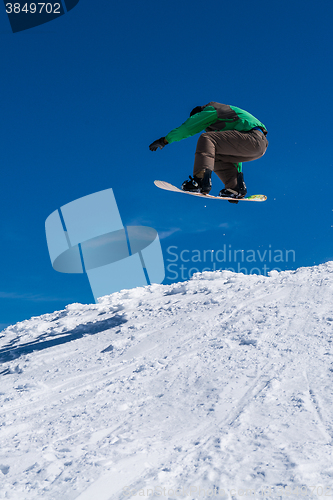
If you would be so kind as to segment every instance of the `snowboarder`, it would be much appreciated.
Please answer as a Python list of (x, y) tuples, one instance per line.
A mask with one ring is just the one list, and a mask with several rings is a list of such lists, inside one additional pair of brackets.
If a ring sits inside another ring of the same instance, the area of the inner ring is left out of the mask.
[(242, 163), (260, 158), (266, 151), (268, 144), (266, 137), (267, 129), (259, 120), (249, 113), (237, 107), (215, 102), (211, 102), (204, 106), (197, 106), (191, 111), (190, 116), (182, 125), (174, 129), (165, 136), (153, 142), (149, 147), (151, 151), (155, 151), (159, 148), (162, 149), (167, 144), (192, 136), (205, 129), (205, 132), (201, 134), (198, 140), (193, 171), (193, 177), (189, 176), (189, 179), (182, 184), (182, 190), (207, 194), (211, 191), (211, 174), (213, 170), (224, 184), (225, 188), (220, 191), (219, 196), (223, 197), (242, 198), (246, 195), (247, 191), (242, 172)]

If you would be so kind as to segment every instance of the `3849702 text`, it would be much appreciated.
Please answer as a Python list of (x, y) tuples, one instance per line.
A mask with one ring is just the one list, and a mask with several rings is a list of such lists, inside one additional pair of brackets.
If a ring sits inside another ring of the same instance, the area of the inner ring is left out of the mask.
[(20, 3), (6, 3), (6, 10), (7, 14), (20, 14), (21, 12), (33, 14), (39, 14), (43, 13), (54, 14), (61, 14), (61, 3), (25, 3), (22, 7)]

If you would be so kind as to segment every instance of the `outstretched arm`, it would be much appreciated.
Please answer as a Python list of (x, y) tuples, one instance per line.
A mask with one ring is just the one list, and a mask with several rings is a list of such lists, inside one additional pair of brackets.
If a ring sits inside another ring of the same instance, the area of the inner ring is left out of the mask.
[(195, 114), (189, 118), (179, 127), (174, 129), (166, 135), (166, 140), (170, 143), (178, 141), (192, 136), (200, 132), (208, 127), (213, 123), (217, 121), (217, 113), (215, 108), (211, 106), (207, 106), (200, 112)]
[(213, 106), (206, 106), (202, 111), (192, 116), (185, 121), (182, 125), (177, 128), (173, 129), (166, 137), (163, 137), (153, 142), (149, 147), (151, 151), (155, 151), (159, 148), (161, 149), (167, 144), (174, 142), (179, 141), (188, 137), (192, 136), (208, 127), (217, 120), (217, 112)]

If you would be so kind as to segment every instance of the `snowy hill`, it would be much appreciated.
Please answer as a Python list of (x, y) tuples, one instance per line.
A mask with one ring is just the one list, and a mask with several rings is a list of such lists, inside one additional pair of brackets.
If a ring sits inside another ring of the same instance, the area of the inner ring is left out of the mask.
[(333, 266), (331, 262), (317, 267), (300, 269), (295, 272), (272, 273), (270, 277), (214, 272), (195, 275), (191, 281), (168, 286), (156, 285), (119, 292), (102, 299), (99, 305), (72, 304), (62, 311), (28, 320), (6, 329), (0, 334), (1, 410), (0, 435), (0, 499), (105, 500), (159, 497), (164, 499), (239, 498), (313, 498), (333, 495), (333, 424), (332, 420), (333, 388), (332, 328)]

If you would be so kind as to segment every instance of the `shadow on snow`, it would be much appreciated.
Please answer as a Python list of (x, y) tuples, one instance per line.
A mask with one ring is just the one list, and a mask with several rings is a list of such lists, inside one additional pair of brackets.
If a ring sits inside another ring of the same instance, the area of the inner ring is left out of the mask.
[[(34, 341), (16, 346), (12, 345), (8, 345), (1, 349), (0, 350), (0, 364), (2, 364), (16, 359), (23, 355), (29, 354), (35, 351), (39, 351), (70, 342), (81, 338), (85, 335), (93, 335), (109, 329), (117, 327), (127, 322), (126, 318), (116, 315), (111, 318), (97, 322), (93, 322), (82, 325), (79, 325), (72, 330), (60, 334), (58, 333), (54, 333), (55, 338), (50, 338), (53, 333), (48, 332), (40, 336)], [(0, 375), (4, 375), (10, 373), (7, 369), (0, 373)], [(11, 342), (13, 345), (17, 340), (17, 339)]]

